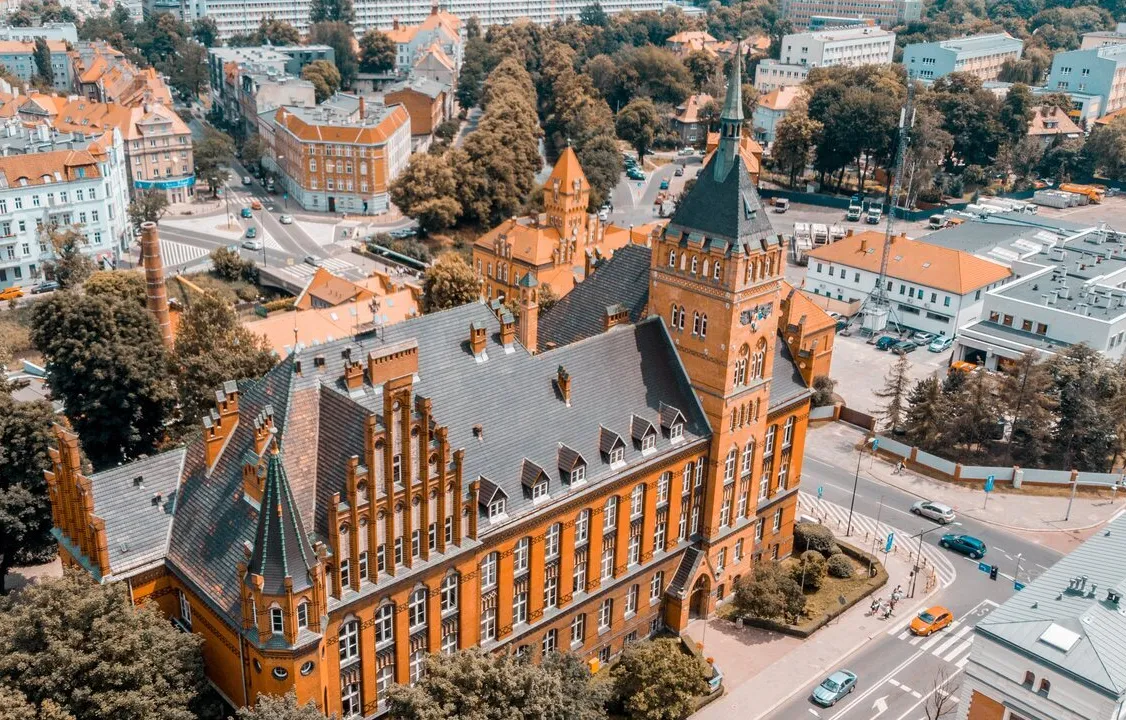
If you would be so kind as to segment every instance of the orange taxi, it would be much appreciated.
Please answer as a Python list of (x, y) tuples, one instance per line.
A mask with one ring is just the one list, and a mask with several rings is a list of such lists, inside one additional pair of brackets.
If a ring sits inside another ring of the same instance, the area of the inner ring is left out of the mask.
[(256, 199), (252, 199), (250, 203), (250, 207), (254, 210), (262, 210), (262, 205), (260, 201)]
[(910, 629), (915, 635), (928, 636), (950, 625), (954, 621), (951, 611), (941, 606), (935, 606), (923, 611), (911, 621)]

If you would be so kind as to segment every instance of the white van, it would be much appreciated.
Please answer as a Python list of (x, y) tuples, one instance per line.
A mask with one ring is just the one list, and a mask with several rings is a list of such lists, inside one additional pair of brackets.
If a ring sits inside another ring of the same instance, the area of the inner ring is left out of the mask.
[(774, 198), (774, 204), (775, 212), (780, 213), (784, 213), (788, 210), (790, 202), (787, 198)]

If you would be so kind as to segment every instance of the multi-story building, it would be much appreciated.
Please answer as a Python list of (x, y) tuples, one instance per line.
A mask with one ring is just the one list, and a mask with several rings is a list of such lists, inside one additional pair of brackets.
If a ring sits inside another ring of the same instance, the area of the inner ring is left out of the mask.
[(410, 118), (412, 141), (412, 151), (417, 152), (426, 150), (432, 142), (434, 133), (439, 125), (455, 116), (455, 102), (453, 88), (428, 79), (414, 77), (388, 86), (384, 94), (384, 102), (389, 105), (402, 105), (406, 110)]
[[(35, 44), (34, 40), (0, 40), (0, 64), (26, 84), (31, 78), (39, 73), (34, 57)], [(50, 52), (51, 66), (53, 74), (53, 87), (66, 91), (72, 87), (73, 82), (66, 41), (58, 40), (47, 40), (47, 46)]]
[(130, 107), (146, 103), (161, 103), (172, 106), (172, 95), (162, 76), (153, 68), (139, 69), (120, 52), (103, 41), (81, 42), (76, 48), (70, 51), (70, 59), (74, 81), (73, 91), (97, 102), (114, 103)]
[(1112, 45), (1126, 44), (1126, 23), (1118, 23), (1115, 30), (1099, 31), (1094, 31), (1082, 34), (1080, 49), (1085, 50)]
[[(476, 16), (483, 26), (506, 25), (521, 20), (527, 20), (540, 25), (546, 25), (558, 20), (578, 19), (583, 8), (588, 5), (582, 0), (567, 0), (550, 4), (521, 0), (517, 2), (498, 3), (487, 0), (450, 0), (440, 4), (445, 13), (464, 19)], [(421, 24), (432, 11), (434, 4), (409, 0), (358, 0), (355, 4), (357, 29), (391, 29), (396, 20), (402, 24)], [(665, 5), (659, 0), (609, 0), (600, 4), (605, 12), (612, 14), (628, 11), (660, 11)]]
[(715, 102), (711, 95), (702, 93), (690, 95), (679, 105), (666, 115), (666, 120), (669, 130), (677, 135), (681, 144), (688, 146), (696, 146), (706, 141), (712, 118), (706, 117), (705, 108)]
[(1024, 42), (1005, 33), (992, 33), (933, 42), (908, 44), (904, 49), (902, 62), (911, 76), (925, 80), (939, 78), (954, 72), (963, 72), (971, 74), (985, 81), (997, 80), (1004, 62), (1020, 60)]
[[(98, 138), (54, 134), (46, 125), (31, 129), (10, 126), (13, 134), (4, 136), (5, 155), (0, 158), (0, 288), (33, 284), (44, 278), (44, 264), (55, 258), (55, 250), (44, 233), (51, 225), (73, 227), (86, 238), (81, 250), (99, 262), (114, 263), (131, 240), (126, 209), (128, 202), (123, 142), (120, 132), (114, 131)], [(22, 137), (19, 128), (29, 134)]]
[(236, 131), (250, 132), (255, 129), (262, 114), (282, 106), (311, 106), (315, 104), (311, 83), (300, 78), (301, 70), (316, 59), (334, 62), (335, 52), (330, 46), (264, 46), (260, 47), (214, 48), (209, 50), (208, 61), (212, 102), (225, 123)]
[(1076, 140), (1083, 135), (1081, 128), (1073, 121), (1069, 115), (1056, 105), (1035, 107), (1033, 111), (1033, 116), (1029, 123), (1027, 135), (1038, 140), (1042, 148), (1046, 149), (1054, 144), (1067, 140)]
[[(891, 301), (892, 319), (900, 326), (951, 337), (966, 323), (981, 316), (984, 295), (1008, 280), (1013, 273), (1003, 265), (970, 253), (901, 236), (894, 237), (890, 251), (893, 255), (887, 266), (887, 294)], [(818, 248), (809, 253), (809, 264), (803, 288), (810, 292), (849, 302), (860, 301), (870, 294), (879, 278), (885, 237), (883, 232), (866, 231)]]
[(972, 645), (960, 684), (956, 720), (1019, 720), (1023, 718), (1070, 718), (1089, 720), (1110, 720), (1121, 717), (1126, 701), (1126, 668), (1118, 658), (1122, 640), (1126, 633), (1126, 607), (1123, 603), (1123, 588), (1126, 583), (1126, 519), (1113, 520), (979, 621), (973, 630)]
[[(62, 556), (102, 581), (128, 581), (132, 601), (153, 603), (183, 628), (201, 635), (207, 675), (235, 706), (294, 688), (299, 700), (346, 719), (379, 715), (390, 685), (415, 683), (424, 673), (427, 654), (473, 647), (540, 657), (560, 650), (605, 663), (626, 645), (666, 629), (682, 631), (691, 615), (707, 615), (759, 561), (789, 555), (810, 400), (808, 377), (832, 342), (832, 325), (814, 322), (820, 311), (781, 291), (786, 252), (738, 157), (738, 116), (725, 112), (723, 143), (657, 243), (620, 258), (632, 264), (645, 254), (643, 303), (662, 312), (632, 323), (625, 307), (592, 326), (586, 339), (538, 353), (538, 285), (530, 275), (521, 286), (518, 320), (506, 309), (474, 303), (294, 352), (259, 381), (223, 384), (202, 435), (186, 446), (92, 475), (82, 473), (76, 439), (61, 430), (47, 478)], [(595, 272), (592, 281), (617, 278), (616, 257)], [(633, 295), (636, 289), (608, 282), (604, 288)]]
[(892, 62), (895, 46), (895, 34), (875, 27), (854, 27), (784, 35), (781, 42), (779, 60), (763, 60), (756, 69), (755, 87), (764, 92), (787, 86), (800, 85), (808, 75), (810, 68), (842, 65), (847, 66), (888, 63)]
[(1083, 343), (1113, 359), (1121, 358), (1126, 352), (1126, 292), (1121, 288), (1126, 279), (1126, 236), (1105, 228), (1088, 228), (1060, 238), (1043, 234), (1043, 241), (1011, 259), (1012, 271), (1019, 279), (985, 294), (980, 319), (960, 326), (953, 357), (980, 363), (991, 369), (1002, 367), (1032, 349), (1045, 357), (1071, 345)]
[(876, 21), (872, 19), (858, 16), (849, 17), (814, 15), (809, 18), (807, 30), (814, 31), (836, 28), (858, 27), (865, 26), (873, 27), (877, 25)]
[(773, 143), (775, 138), (775, 129), (778, 123), (789, 114), (794, 103), (803, 96), (801, 89), (795, 86), (785, 86), (760, 95), (757, 101), (752, 123), (755, 139), (759, 144), (769, 145)]
[(1104, 115), (1126, 107), (1126, 44), (1104, 46), (1086, 50), (1078, 50), (1055, 53), (1045, 87), (1050, 90), (1067, 92), (1074, 91), (1092, 94), (1100, 98), (1099, 116)]
[(38, 26), (28, 27), (20, 27), (8, 25), (0, 25), (0, 40), (15, 41), (33, 41), (38, 37), (42, 37), (48, 40), (58, 41), (76, 45), (78, 41), (77, 27), (74, 23), (64, 22), (50, 22)]
[(396, 18), (392, 20), (392, 26), (386, 33), (396, 46), (395, 71), (402, 76), (408, 74), (425, 52), (435, 47), (452, 62), (456, 73), (461, 67), (463, 56), (462, 28), (460, 19), (449, 12), (440, 11), (435, 4), (423, 21), (414, 25), (403, 24)]
[(810, 28), (814, 16), (821, 16), (870, 19), (887, 29), (921, 19), (923, 0), (784, 0), (781, 7), (781, 16), (787, 19), (796, 28)]
[(368, 102), (362, 97), (338, 93), (317, 107), (285, 106), (265, 115), (270, 127), (260, 134), (271, 148), (263, 159), (263, 166), (280, 174), (285, 192), (304, 209), (369, 214), (385, 212), (389, 206), (388, 188), (407, 163), (411, 150), (411, 121), (406, 109), (400, 105), (390, 106)]

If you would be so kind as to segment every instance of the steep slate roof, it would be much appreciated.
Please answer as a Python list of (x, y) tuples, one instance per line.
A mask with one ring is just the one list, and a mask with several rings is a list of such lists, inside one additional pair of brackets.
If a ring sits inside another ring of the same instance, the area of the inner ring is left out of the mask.
[(648, 300), (648, 279), (651, 256), (650, 248), (631, 244), (619, 248), (611, 258), (602, 262), (596, 271), (548, 310), (540, 314), (538, 330), (538, 341), (541, 351), (550, 345), (559, 346), (601, 333), (604, 329), (605, 309), (612, 304), (621, 304), (628, 310), (630, 323), (639, 323)]
[(286, 593), (286, 579), (291, 578), (295, 593), (310, 587), (310, 571), (316, 560), (295, 506), (295, 502), (279, 452), (275, 450), (269, 457), (253, 552), (248, 567), (248, 572), (264, 576), (263, 593), (271, 595), (282, 595)]
[(771, 225), (766, 211), (754, 186), (741, 153), (735, 154), (734, 165), (721, 181), (715, 178), (713, 169), (720, 156), (718, 151), (713, 153), (707, 164), (699, 173), (695, 184), (690, 193), (680, 201), (668, 227), (668, 232), (674, 236), (681, 233), (689, 234), (689, 240), (703, 239), (727, 243), (730, 249), (741, 241), (759, 241), (775, 244), (779, 241)]
[(104, 521), (111, 575), (115, 575), (162, 558), (166, 552), (169, 528), (172, 521), (179, 475), (186, 455), (184, 448), (180, 448), (91, 475), (90, 479), (96, 515)]
[(803, 398), (811, 393), (802, 376), (785, 342), (780, 338), (774, 343), (774, 357), (773, 372), (770, 383), (769, 409), (779, 408)]
[[(1126, 595), (1126, 517), (1107, 523), (1104, 528), (1050, 568), (977, 624), (975, 633), (1033, 658), (1068, 675), (1074, 680), (1116, 698), (1126, 695), (1126, 652), (1121, 639), (1126, 636), (1126, 617), (1120, 608), (1126, 609), (1126, 599), (1117, 604), (1108, 599), (1108, 589)], [(1054, 625), (1076, 634), (1078, 638), (1072, 647), (1065, 651), (1041, 639), (1047, 629)], [(1072, 587), (1071, 582), (1079, 577), (1087, 581)]]

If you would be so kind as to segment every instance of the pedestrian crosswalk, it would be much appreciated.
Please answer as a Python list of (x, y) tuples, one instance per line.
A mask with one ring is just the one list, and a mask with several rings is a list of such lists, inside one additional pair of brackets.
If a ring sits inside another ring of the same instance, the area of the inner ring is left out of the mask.
[[(337, 275), (342, 275), (351, 272), (360, 272), (358, 267), (345, 260), (334, 258), (327, 258), (319, 261), (319, 266)], [(307, 280), (313, 276), (318, 268), (306, 263), (295, 263), (284, 268), (285, 272), (299, 279)]]
[(160, 243), (161, 258), (165, 267), (176, 267), (192, 263), (209, 255), (209, 250), (182, 243), (161, 238)]
[[(853, 512), (852, 517), (852, 538), (866, 538), (868, 545), (865, 549), (870, 552), (875, 548), (882, 553), (888, 534), (893, 533), (899, 553), (914, 553), (917, 548), (904, 545), (912, 535), (884, 522)], [(847, 526), (849, 513), (849, 509), (818, 497), (804, 491), (799, 491), (799, 507), (803, 513), (812, 515), (827, 523), (841, 528), (841, 535)], [(956, 577), (956, 568), (943, 551), (937, 547), (924, 543), (922, 553), (924, 566), (935, 572), (940, 586), (945, 587), (953, 583)]]
[(967, 663), (972, 643), (972, 632), (974, 625), (972, 619), (967, 621), (957, 620), (945, 629), (926, 637), (913, 634), (909, 629), (909, 621), (904, 625), (890, 629), (888, 634), (896, 634), (897, 639), (905, 642), (948, 663), (953, 663), (959, 670)]

